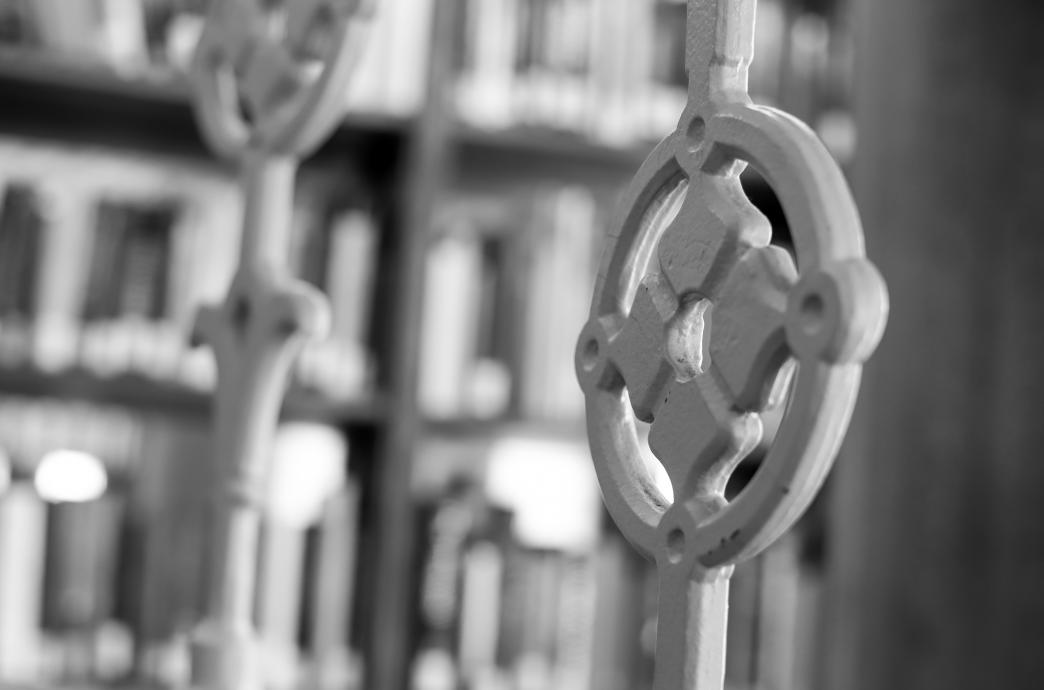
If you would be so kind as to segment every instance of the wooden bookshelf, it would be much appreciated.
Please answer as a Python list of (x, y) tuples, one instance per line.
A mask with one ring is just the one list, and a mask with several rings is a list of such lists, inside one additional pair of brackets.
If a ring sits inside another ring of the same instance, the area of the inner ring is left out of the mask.
[(440, 420), (426, 420), (424, 427), (425, 436), (460, 438), (488, 438), (517, 435), (537, 436), (558, 439), (569, 439), (582, 440), (586, 438), (586, 428), (583, 420), (552, 420), (530, 419), (518, 417), (506, 417), (487, 419), (465, 417), (461, 418)]
[[(127, 373), (110, 376), (103, 376), (81, 369), (52, 373), (29, 367), (19, 368), (3, 367), (0, 371), (0, 394), (4, 395), (71, 400), (123, 407), (195, 422), (209, 422), (212, 397), (210, 393), (136, 374)], [(288, 419), (305, 419), (339, 425), (363, 426), (380, 424), (384, 415), (384, 401), (379, 397), (340, 401), (327, 399), (313, 392), (291, 389), (284, 404), (284, 416)]]
[(656, 143), (651, 142), (629, 146), (619, 146), (590, 139), (574, 132), (535, 127), (486, 130), (459, 124), (452, 132), (459, 162), (459, 173), (465, 183), (471, 184), (483, 180), (499, 183), (532, 180), (616, 184), (637, 169)]
[[(0, 47), (0, 89), (5, 105), (0, 115), (0, 131), (44, 138), (174, 152), (209, 158), (210, 154), (202, 143), (192, 110), (187, 80), (175, 72), (152, 69), (122, 71), (100, 62), (83, 62), (37, 50)], [(409, 119), (372, 113), (354, 113), (347, 116), (341, 128), (324, 148), (323, 153), (354, 150), (363, 142), (375, 139), (386, 147), (390, 140), (403, 137), (409, 126)]]

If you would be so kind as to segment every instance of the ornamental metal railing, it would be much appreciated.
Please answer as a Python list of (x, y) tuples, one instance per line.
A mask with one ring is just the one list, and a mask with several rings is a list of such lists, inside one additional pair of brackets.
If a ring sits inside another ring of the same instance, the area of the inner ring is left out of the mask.
[(203, 309), (197, 318), (196, 337), (214, 349), (218, 372), (215, 405), (215, 454), (223, 481), (216, 494), (216, 521), (204, 618), (195, 629), (192, 642), (193, 686), (215, 690), (256, 690), (264, 685), (252, 617), (260, 525), (270, 451), (291, 366), (308, 339), (322, 337), (329, 325), (328, 305), (320, 293), (291, 278), (287, 267), (295, 173), (298, 162), (326, 138), (342, 119), (345, 87), (360, 52), (371, 9), (368, 0), (295, 0), (273, 8), (253, 0), (220, 0), (211, 4), (192, 70), (197, 119), (211, 149), (238, 164), (246, 203), (238, 267), (223, 305)]
[[(857, 394), (862, 364), (880, 341), (888, 311), (884, 281), (865, 257), (859, 217), (840, 169), (810, 129), (782, 111), (752, 104), (747, 92), (747, 71), (752, 58), (756, 0), (688, 0), (687, 39), (688, 102), (676, 131), (653, 150), (631, 183), (605, 249), (589, 320), (579, 337), (575, 367), (586, 397), (589, 440), (605, 503), (621, 531), (638, 550), (656, 562), (660, 580), (654, 690), (720, 690), (724, 684), (728, 586), (734, 565), (754, 556), (782, 535), (805, 510), (827, 474), (846, 430)], [(770, 245), (771, 226), (745, 198), (738, 175), (749, 163), (766, 179), (780, 201), (793, 236), (796, 262), (786, 250)], [(785, 403), (786, 410), (772, 446), (752, 480), (730, 503), (723, 495), (731, 473), (762, 438), (762, 412)], [(670, 477), (673, 496), (663, 495), (643, 459), (634, 420), (650, 423), (649, 446)]]
[[(746, 92), (757, 0), (688, 0), (688, 104), (675, 131), (652, 152), (631, 184), (607, 245), (591, 311), (577, 348), (576, 369), (585, 392), (592, 453), (608, 510), (630, 542), (656, 562), (661, 578), (655, 690), (719, 690), (723, 686), (728, 583), (734, 565), (760, 552), (791, 526), (818, 490), (844, 436), (858, 388), (861, 368), (882, 334), (888, 306), (884, 282), (865, 257), (859, 218), (841, 172), (811, 130), (782, 112), (752, 104)], [(224, 303), (201, 312), (196, 335), (214, 350), (218, 367), (215, 413), (216, 459), (224, 479), (216, 494), (218, 514), (206, 611), (193, 636), (193, 685), (214, 690), (253, 690), (263, 685), (251, 615), (267, 457), (291, 365), (307, 339), (322, 335), (329, 319), (322, 296), (291, 278), (286, 268), (295, 165), (330, 133), (341, 117), (345, 90), (373, 8), (368, 0), (288, 0), (276, 10), (256, 0), (219, 0), (212, 5), (192, 70), (197, 116), (210, 147), (240, 165), (246, 207), (239, 266)], [(744, 197), (738, 175), (748, 163), (760, 172), (776, 192), (793, 232), (796, 258), (769, 243), (772, 228)], [(763, 411), (785, 403), (787, 409), (774, 444), (750, 484), (730, 503), (724, 499), (725, 484), (738, 463), (761, 440)], [(635, 420), (651, 423), (649, 444), (671, 479), (673, 497), (661, 494), (642, 458)]]

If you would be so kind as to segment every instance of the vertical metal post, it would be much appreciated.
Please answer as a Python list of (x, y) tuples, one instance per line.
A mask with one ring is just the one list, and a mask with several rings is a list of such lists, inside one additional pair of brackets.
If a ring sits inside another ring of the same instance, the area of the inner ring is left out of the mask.
[[(728, 585), (733, 566), (759, 553), (791, 526), (818, 490), (844, 435), (858, 388), (861, 363), (872, 353), (883, 331), (888, 304), (884, 283), (865, 257), (858, 215), (840, 171), (813, 133), (795, 119), (774, 109), (750, 105), (746, 74), (753, 52), (755, 0), (689, 0), (687, 32), (688, 103), (677, 128), (649, 155), (626, 194), (604, 254), (589, 320), (579, 337), (575, 367), (586, 396), (588, 433), (606, 508), (632, 544), (657, 563), (661, 581), (654, 689), (659, 690), (721, 690), (724, 683)], [(762, 466), (748, 486), (729, 503), (723, 494), (735, 467), (761, 441), (761, 414), (780, 402), (770, 393), (792, 361), (798, 362), (781, 428)], [(784, 250), (770, 245), (771, 227), (744, 196), (738, 174), (750, 163), (774, 189), (793, 228), (797, 262)], [(644, 463), (633, 420), (650, 423), (649, 446), (672, 480), (673, 500), (663, 497)]]
[[(355, 61), (364, 24), (371, 10), (368, 2), (345, 3), (334, 0), (288, 0), (281, 30), (275, 32), (257, 3), (246, 0), (225, 0), (212, 4), (193, 70), (197, 114), (202, 129), (213, 150), (237, 161), (243, 181), (245, 208), (239, 265), (223, 305), (201, 310), (194, 335), (214, 350), (218, 372), (214, 414), (216, 460), (222, 480), (217, 488), (209, 588), (204, 617), (193, 633), (193, 684), (209, 690), (258, 690), (263, 684), (252, 619), (262, 501), (266, 485), (269, 455), (292, 363), (307, 340), (325, 334), (329, 319), (326, 303), (317, 291), (291, 278), (287, 265), (296, 163), (330, 133), (341, 116), (345, 82)], [(316, 32), (324, 38), (325, 51), (317, 55), (311, 50)]]

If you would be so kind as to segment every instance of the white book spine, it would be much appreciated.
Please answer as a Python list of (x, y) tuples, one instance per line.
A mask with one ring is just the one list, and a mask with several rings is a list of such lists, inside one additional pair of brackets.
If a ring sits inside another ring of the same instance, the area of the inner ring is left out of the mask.
[(264, 651), (265, 674), (272, 689), (285, 690), (295, 687), (298, 680), (299, 651), (297, 645), (298, 623), (300, 617), (305, 536), (302, 528), (284, 524), (275, 519), (268, 519), (263, 530), (262, 559), (258, 597), (258, 611), (259, 631)]
[(389, 108), (393, 113), (405, 115), (417, 112), (422, 102), (427, 76), (426, 67), (430, 59), (430, 41), (433, 17), (433, 0), (398, 0), (392, 7), (393, 16), (391, 44), (395, 53), (386, 64), (387, 74), (386, 80), (389, 91)]
[(374, 112), (382, 112), (387, 110), (386, 98), (383, 91), (390, 50), (392, 49), (390, 28), (393, 15), (393, 7), (398, 0), (384, 0), (375, 14), (357, 67), (352, 79), (348, 82), (346, 96), (347, 106), (351, 111)]
[(358, 654), (351, 649), (349, 635), (353, 612), (358, 532), (359, 486), (349, 482), (342, 490), (330, 498), (324, 507), (320, 527), (318, 563), (310, 607), (313, 621), (313, 653), (309, 678), (304, 685), (319, 690), (341, 690), (359, 687), (359, 677), (362, 667)]
[(594, 201), (589, 191), (578, 186), (562, 189), (557, 195), (554, 246), (552, 253), (554, 284), (559, 286), (559, 298), (554, 304), (553, 321), (547, 331), (547, 350), (549, 377), (546, 382), (550, 417), (567, 419), (581, 419), (584, 407), (584, 399), (578, 387), (572, 384), (574, 336), (575, 324), (583, 323), (587, 316), (594, 275), (592, 246), (596, 232), (596, 217)]
[(476, 125), (492, 128), (502, 128), (515, 124), (512, 112), (512, 95), (515, 79), (515, 59), (517, 52), (517, 0), (481, 0), (470, 5), (475, 15), (476, 30), (473, 34), (475, 42), (475, 58), (473, 90), (468, 105), (468, 111), (462, 114)]
[(42, 634), (41, 630), (46, 522), (46, 507), (29, 484), (12, 485), (0, 499), (0, 613), (0, 677), (9, 682), (34, 682), (38, 680)]
[(480, 675), (496, 666), (496, 655), (501, 606), (500, 605), (504, 559), (495, 544), (483, 542), (474, 545), (467, 553), (464, 559), (459, 649), (461, 671), (468, 677)]
[(377, 230), (372, 215), (362, 211), (349, 211), (336, 218), (331, 228), (327, 274), (327, 291), (331, 300), (332, 314), (332, 336), (341, 340), (361, 345), (366, 342), (371, 311), (377, 254)]
[(481, 258), (478, 243), (472, 239), (450, 235), (435, 244), (429, 254), (423, 308), (421, 361), (419, 391), (421, 409), (431, 416), (444, 418), (459, 414), (463, 403), (462, 395), (463, 383), (474, 357), (481, 275)]
[(148, 58), (148, 49), (145, 28), (145, 12), (143, 0), (102, 0), (99, 7), (101, 14), (101, 33), (98, 49), (111, 61), (119, 65), (145, 64)]
[(66, 368), (74, 364), (77, 357), (76, 346), (80, 329), (80, 320), (93, 239), (93, 224), (95, 209), (89, 191), (73, 180), (58, 178), (40, 182), (46, 210), (46, 229), (41, 246), (37, 288), (37, 316), (33, 358), (38, 367), (52, 371)]

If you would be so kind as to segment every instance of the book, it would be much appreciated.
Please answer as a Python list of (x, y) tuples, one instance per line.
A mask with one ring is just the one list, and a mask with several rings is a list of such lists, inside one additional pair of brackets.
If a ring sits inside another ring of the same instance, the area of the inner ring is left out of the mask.
[(299, 625), (302, 602), (304, 570), (305, 528), (268, 517), (262, 526), (256, 615), (262, 654), (263, 674), (271, 688), (288, 689), (297, 686), (301, 661), (298, 643)]
[(615, 530), (608, 530), (598, 546), (594, 565), (595, 573), (595, 610), (592, 634), (592, 680), (589, 687), (607, 690), (630, 690), (634, 687), (651, 687), (651, 678), (642, 677), (642, 649), (640, 640), (644, 621), (642, 588), (649, 566)]
[(35, 299), (39, 268), (39, 255), (46, 222), (40, 196), (37, 189), (31, 185), (11, 181), (3, 191), (2, 206), (0, 210), (0, 320), (31, 321), (36, 315)]
[(594, 650), (597, 591), (596, 550), (586, 554), (568, 554), (563, 557), (560, 584), (557, 624), (555, 633), (556, 647), (556, 686), (560, 688), (594, 688)]
[[(382, 52), (382, 64), (377, 69), (384, 86), (383, 99), (376, 104), (376, 110), (398, 115), (406, 115), (417, 112), (424, 101), (427, 85), (427, 66), (430, 60), (431, 50), (432, 22), (434, 14), (434, 3), (440, 0), (393, 0), (380, 9), (376, 14), (387, 13), (390, 23), (389, 41)], [(377, 48), (371, 40), (368, 47)]]
[(137, 649), (136, 672), (141, 678), (178, 686), (187, 682), (187, 631), (199, 620), (208, 581), (208, 535), (213, 533), (213, 493), (199, 489), (212, 486), (220, 479), (213, 461), (211, 433), (208, 427), (181, 425), (163, 421), (150, 423), (143, 429), (135, 455), (136, 469), (129, 509), (143, 525), (144, 543), (140, 618), (134, 626)]
[[(686, 3), (675, 0), (473, 0), (464, 3), (453, 63), (457, 74), (455, 101), (459, 116), (469, 125), (483, 129), (540, 128), (565, 131), (621, 148), (656, 141), (674, 129), (686, 103), (688, 79), (685, 67)], [(751, 92), (769, 104), (786, 100), (805, 112), (809, 103), (803, 96), (836, 81), (826, 70), (823, 58), (832, 26), (820, 15), (791, 8), (778, 0), (759, 3), (754, 67), (751, 73)]]
[(559, 419), (580, 419), (584, 400), (577, 386), (573, 385), (573, 352), (576, 334), (586, 319), (596, 271), (595, 253), (602, 227), (596, 212), (594, 198), (587, 189), (572, 186), (549, 190), (535, 198), (527, 238), (529, 244), (527, 257), (528, 267), (523, 334), (524, 342), (519, 384), (521, 409), (528, 418)]
[(153, 206), (133, 209), (126, 239), (127, 244), (123, 254), (123, 265), (119, 267), (121, 274), (119, 305), (119, 316), (138, 317), (149, 320), (161, 320), (167, 317), (169, 270), (171, 263), (170, 250), (177, 209), (174, 205), (161, 203)]
[(0, 495), (0, 612), (0, 677), (9, 682), (31, 683), (37, 680), (43, 632), (43, 590), (47, 509), (28, 482), (16, 482)]
[(35, 27), (46, 47), (74, 58), (93, 58), (123, 66), (145, 63), (148, 54), (143, 0), (80, 0), (75, 3), (67, 3), (60, 0), (35, 0), (31, 3), (35, 14)]
[(495, 673), (497, 665), (497, 636), (501, 613), (501, 599), (503, 572), (505, 565), (502, 551), (494, 541), (478, 540), (470, 545), (463, 555), (461, 578), (460, 619), (457, 637), (458, 661), (462, 678), (471, 683)]
[(47, 227), (39, 191), (32, 185), (11, 180), (3, 189), (2, 206), (0, 210), (0, 354), (7, 363), (16, 364), (26, 360), (32, 351), (32, 327), (37, 315), (36, 305), (42, 237)]
[(420, 368), (418, 391), (419, 404), (424, 413), (434, 418), (449, 418), (460, 414), (467, 407), (462, 393), (474, 355), (479, 311), (482, 265), (481, 245), (478, 239), (463, 232), (448, 234), (436, 241), (428, 254), (422, 310)]
[(352, 684), (360, 672), (357, 650), (361, 641), (350, 638), (354, 609), (356, 570), (358, 566), (359, 518), (361, 492), (359, 484), (351, 480), (325, 503), (319, 529), (319, 546), (308, 605), (312, 613), (309, 686), (324, 690), (332, 690)]
[(334, 399), (346, 399), (358, 396), (370, 387), (375, 366), (369, 347), (369, 334), (378, 254), (376, 221), (370, 212), (354, 208), (327, 214), (317, 201), (299, 210), (296, 236), (296, 274), (326, 292), (331, 310), (331, 333), (325, 341), (308, 344), (297, 363), (296, 376), (301, 385)]
[(325, 278), (326, 291), (330, 298), (332, 310), (332, 337), (339, 341), (364, 347), (369, 341), (371, 317), (373, 306), (375, 275), (377, 264), (377, 249), (378, 231), (373, 215), (363, 210), (352, 209), (336, 215), (331, 222)]
[[(340, 645), (344, 632), (335, 629), (342, 617), (330, 623), (329, 616), (343, 616), (343, 610), (327, 613), (310, 607), (314, 602), (309, 592), (317, 586), (317, 566), (326, 569), (322, 577), (331, 578), (330, 568), (339, 576), (346, 576), (337, 560), (330, 560), (332, 545), (326, 544), (326, 558), (320, 562), (316, 538), (326, 537), (315, 528), (337, 517), (346, 518), (343, 505), (338, 504), (341, 515), (327, 516), (328, 502), (341, 491), (347, 466), (348, 447), (342, 434), (332, 427), (311, 423), (295, 422), (283, 424), (277, 431), (273, 451), (263, 523), (256, 607), (259, 634), (264, 650), (265, 675), (274, 687), (291, 688), (301, 682), (308, 659), (301, 641), (306, 638), (312, 648), (320, 640), (328, 657)], [(321, 640), (309, 639), (315, 625), (309, 622), (324, 620)], [(329, 537), (344, 536), (344, 528), (352, 525), (333, 525), (336, 532)], [(331, 602), (322, 602), (321, 607), (338, 603), (336, 599)], [(328, 592), (333, 585), (328, 582), (324, 586)]]

